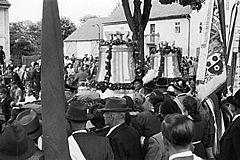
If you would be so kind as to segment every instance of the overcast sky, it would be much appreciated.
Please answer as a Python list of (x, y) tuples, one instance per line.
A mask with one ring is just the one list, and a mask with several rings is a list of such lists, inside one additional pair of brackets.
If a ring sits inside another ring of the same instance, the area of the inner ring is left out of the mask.
[[(79, 24), (79, 18), (89, 14), (100, 16), (102, 17), (107, 16), (110, 14), (112, 9), (116, 6), (118, 1), (120, 0), (58, 0), (58, 3), (60, 16), (64, 16), (70, 18), (70, 20), (77, 24), (78, 22)], [(9, 11), (9, 16), (10, 22), (29, 20), (34, 21), (32, 22), (40, 21), (42, 17), (42, 8), (43, 0), (8, 0), (11, 4)]]

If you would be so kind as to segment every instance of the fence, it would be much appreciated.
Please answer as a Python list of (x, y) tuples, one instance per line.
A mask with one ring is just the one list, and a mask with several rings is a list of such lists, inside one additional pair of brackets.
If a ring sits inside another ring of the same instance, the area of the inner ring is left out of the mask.
[(42, 56), (38, 55), (35, 55), (31, 56), (22, 56), (22, 65), (31, 66), (31, 63), (36, 61)]

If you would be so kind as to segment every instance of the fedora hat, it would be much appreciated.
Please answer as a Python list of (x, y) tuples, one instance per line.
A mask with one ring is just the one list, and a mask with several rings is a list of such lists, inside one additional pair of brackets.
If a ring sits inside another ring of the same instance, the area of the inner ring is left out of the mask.
[(127, 106), (126, 99), (118, 97), (110, 97), (106, 99), (106, 103), (104, 108), (98, 110), (105, 112), (126, 112), (131, 110), (132, 109)]
[(3, 131), (0, 135), (0, 159), (5, 160), (24, 160), (30, 157), (35, 153), (37, 149), (35, 145), (33, 140), (29, 137), (28, 136), (24, 128), (23, 127), (16, 123), (12, 123), (11, 125), (5, 127)]
[(238, 91), (234, 94), (236, 95), (227, 97), (227, 100), (228, 102), (236, 107), (240, 108), (240, 89), (238, 89)]
[(94, 116), (92, 114), (88, 114), (87, 109), (87, 105), (81, 102), (77, 101), (72, 101), (74, 102), (71, 102), (68, 109), (66, 113), (66, 119), (74, 121), (83, 122), (87, 121), (93, 118)]
[(23, 111), (18, 114), (16, 118), (16, 122), (20, 125), (26, 130), (29, 137), (33, 139), (35, 139), (42, 135), (42, 126), (40, 122), (36, 112), (35, 111), (31, 109), (26, 109), (28, 110)]

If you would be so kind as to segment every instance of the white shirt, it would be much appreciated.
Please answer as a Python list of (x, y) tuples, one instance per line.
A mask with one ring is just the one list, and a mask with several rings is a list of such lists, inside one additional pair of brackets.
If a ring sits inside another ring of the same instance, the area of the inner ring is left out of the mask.
[(79, 133), (87, 133), (87, 131), (85, 130), (76, 130), (78, 131), (74, 131), (70, 137), (68, 137), (69, 150), (70, 154), (72, 160), (86, 160), (86, 159), (83, 154), (78, 144), (74, 138), (73, 135)]
[(115, 129), (123, 123), (121, 123), (111, 128), (107, 134), (106, 137), (110, 135), (113, 131)]
[(240, 118), (240, 114), (238, 114), (234, 116), (232, 121), (236, 120), (239, 116)]
[(196, 160), (201, 160), (203, 159), (199, 157), (194, 154), (190, 151), (184, 151), (186, 152), (182, 152), (174, 154), (169, 157), (169, 160), (173, 160), (174, 158), (185, 157), (189, 156), (193, 156), (193, 159)]
[(30, 96), (25, 96), (25, 103), (30, 102), (36, 101), (36, 98), (32, 95)]

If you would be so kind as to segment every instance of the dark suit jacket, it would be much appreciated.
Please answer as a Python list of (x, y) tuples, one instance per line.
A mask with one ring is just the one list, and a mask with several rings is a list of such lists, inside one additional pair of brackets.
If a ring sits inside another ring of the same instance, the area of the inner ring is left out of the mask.
[(134, 128), (138, 131), (140, 135), (146, 137), (150, 137), (157, 133), (161, 131), (161, 122), (160, 118), (151, 111), (144, 111), (140, 113), (139, 113), (135, 119), (133, 120), (132, 124)]
[(10, 118), (10, 104), (12, 101), (12, 97), (11, 99), (8, 95), (3, 101), (4, 102), (0, 102), (1, 113), (2, 115), (0, 117), (1, 120), (4, 121), (8, 121)]
[(123, 123), (112, 131), (108, 137), (113, 150), (114, 156), (116, 160), (141, 160), (142, 158), (141, 152), (140, 137), (137, 131), (133, 128), (129, 126), (125, 123)]
[(82, 152), (86, 159), (87, 160), (114, 160), (114, 156), (108, 138), (94, 135), (95, 134), (87, 133), (77, 133), (73, 135), (74, 138), (78, 144)]
[(240, 160), (240, 117), (239, 117), (233, 121), (229, 126), (223, 135), (220, 141), (220, 153), (219, 160)]

